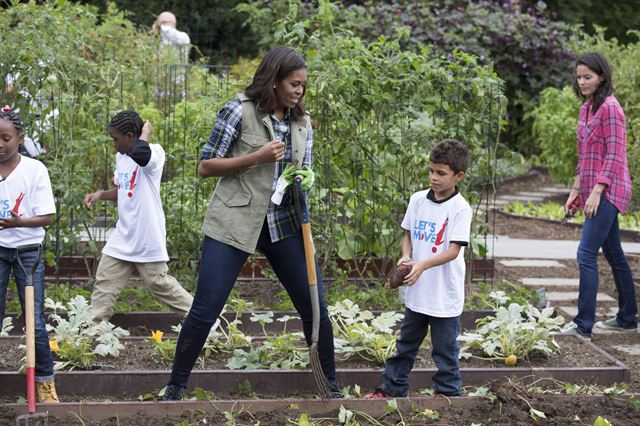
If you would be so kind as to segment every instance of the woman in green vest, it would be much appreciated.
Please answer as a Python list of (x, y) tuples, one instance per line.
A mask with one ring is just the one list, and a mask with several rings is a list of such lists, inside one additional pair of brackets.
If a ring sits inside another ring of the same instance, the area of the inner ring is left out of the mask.
[[(211, 135), (204, 149), (198, 171), (203, 178), (214, 176), (221, 177), (210, 200), (203, 224), (204, 239), (197, 286), (193, 304), (180, 332), (170, 380), (165, 390), (163, 400), (178, 400), (182, 398), (191, 371), (212, 327), (220, 313), (248, 256), (257, 249), (264, 254), (289, 295), (302, 320), (305, 337), (310, 345), (312, 315), (301, 228), (292, 203), (291, 191), (287, 191), (279, 205), (271, 201), (279, 177), (288, 165), (312, 168), (312, 131), (309, 117), (302, 103), (307, 82), (306, 62), (298, 53), (288, 47), (277, 47), (268, 52), (257, 69), (252, 82), (237, 98), (231, 100), (220, 110)], [(323, 372), (331, 386), (334, 396), (339, 396), (335, 370), (333, 333), (323, 294), (322, 276), (318, 273), (321, 316), (318, 348)]]

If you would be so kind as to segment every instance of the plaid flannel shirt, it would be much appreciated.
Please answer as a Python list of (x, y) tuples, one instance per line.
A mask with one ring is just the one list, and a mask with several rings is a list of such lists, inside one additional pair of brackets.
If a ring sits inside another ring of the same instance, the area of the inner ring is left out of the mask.
[[(201, 159), (205, 160), (216, 157), (226, 157), (241, 131), (242, 111), (241, 102), (237, 99), (232, 99), (220, 110), (212, 132), (203, 150)], [(267, 218), (271, 241), (275, 242), (295, 234), (300, 227), (290, 196), (291, 191), (288, 191), (279, 206), (270, 201), (267, 212)], [(275, 191), (277, 180), (286, 166), (292, 162), (292, 148), (289, 121), (289, 112), (282, 120), (278, 120), (273, 114), (270, 115), (276, 138), (285, 142), (285, 155), (283, 160), (275, 162), (274, 175), (272, 185), (272, 192)], [(309, 126), (307, 135), (303, 165), (312, 168), (312, 151), (313, 139), (312, 130)]]
[(615, 96), (609, 96), (595, 113), (591, 112), (592, 101), (588, 101), (583, 104), (580, 111), (577, 135), (578, 145), (578, 163), (575, 174), (580, 176), (580, 191), (581, 205), (583, 206), (595, 185), (599, 183), (606, 185), (604, 193), (608, 200), (623, 214), (627, 211), (631, 198), (631, 182), (628, 169), (626, 151), (626, 122), (624, 113)]

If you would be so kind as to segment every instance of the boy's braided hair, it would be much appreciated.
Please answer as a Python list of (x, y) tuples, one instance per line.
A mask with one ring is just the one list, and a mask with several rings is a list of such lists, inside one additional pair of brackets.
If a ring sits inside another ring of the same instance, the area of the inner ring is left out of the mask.
[(134, 134), (138, 138), (140, 137), (142, 130), (144, 124), (139, 114), (134, 111), (124, 110), (115, 115), (111, 120), (109, 124), (109, 127), (114, 129), (123, 134), (130, 132)]
[(454, 139), (444, 139), (437, 143), (430, 152), (429, 161), (435, 163), (446, 164), (456, 173), (461, 171), (465, 172), (468, 167), (470, 162), (470, 152), (467, 146), (463, 143)]
[(9, 121), (18, 134), (22, 133), (23, 125), (21, 120), (18, 114), (12, 109), (8, 107), (0, 108), (0, 119), (3, 119)]

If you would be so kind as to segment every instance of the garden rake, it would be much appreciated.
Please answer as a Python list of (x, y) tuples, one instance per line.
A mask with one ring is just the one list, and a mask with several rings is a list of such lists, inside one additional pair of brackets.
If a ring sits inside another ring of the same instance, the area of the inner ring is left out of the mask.
[[(16, 425), (48, 425), (48, 413), (36, 413), (35, 368), (35, 326), (34, 303), (34, 289), (33, 284), (36, 271), (41, 259), (42, 251), (42, 246), (38, 244), (18, 246), (16, 256), (19, 265), (26, 277), (24, 309), (25, 319), (26, 349), (27, 402), (28, 408), (28, 413), (16, 417)], [(37, 256), (35, 261), (29, 272), (22, 263), (21, 254), (32, 251), (37, 251)]]
[(292, 188), (295, 208), (300, 221), (302, 230), (307, 274), (312, 308), (312, 329), (311, 344), (309, 347), (310, 364), (320, 395), (323, 400), (330, 398), (331, 392), (330, 385), (322, 370), (318, 349), (319, 332), (320, 322), (320, 312), (319, 295), (317, 285), (317, 277), (315, 265), (314, 248), (307, 204), (302, 186), (300, 177), (295, 177), (295, 188)]

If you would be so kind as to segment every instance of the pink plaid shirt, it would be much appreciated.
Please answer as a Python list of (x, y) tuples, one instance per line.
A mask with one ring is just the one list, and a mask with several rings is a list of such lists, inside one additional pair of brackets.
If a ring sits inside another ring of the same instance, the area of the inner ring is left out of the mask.
[(578, 156), (578, 163), (575, 174), (580, 176), (580, 202), (582, 207), (596, 184), (600, 183), (606, 185), (604, 192), (607, 199), (623, 214), (628, 210), (632, 193), (630, 176), (628, 170), (626, 150), (626, 123), (624, 113), (615, 96), (609, 96), (594, 114), (591, 110), (592, 103), (590, 99), (582, 105), (579, 115), (579, 120), (577, 132)]

